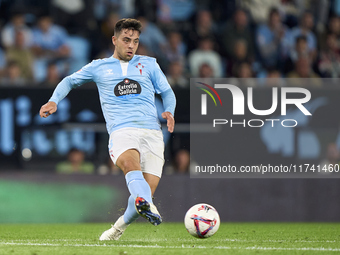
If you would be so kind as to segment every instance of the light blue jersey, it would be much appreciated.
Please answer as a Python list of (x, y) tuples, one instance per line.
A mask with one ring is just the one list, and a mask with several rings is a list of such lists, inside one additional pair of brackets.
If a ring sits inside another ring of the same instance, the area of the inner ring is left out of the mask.
[(100, 101), (108, 132), (110, 134), (114, 131), (126, 127), (133, 127), (151, 129), (160, 129), (160, 125), (155, 104), (155, 93), (160, 94), (163, 101), (164, 109), (174, 115), (175, 106), (176, 102), (174, 94), (162, 71), (157, 63), (155, 58), (144, 56), (136, 55), (128, 62), (123, 62), (113, 57), (95, 60), (90, 63), (77, 72), (67, 77), (60, 82), (54, 92), (50, 100), (58, 104), (69, 92), (71, 89), (92, 81), (96, 83), (99, 91)]

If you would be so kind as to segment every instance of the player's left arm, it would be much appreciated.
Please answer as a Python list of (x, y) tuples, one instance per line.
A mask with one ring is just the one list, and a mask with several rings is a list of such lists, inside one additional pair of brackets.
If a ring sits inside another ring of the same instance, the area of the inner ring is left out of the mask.
[(174, 93), (171, 88), (170, 89), (165, 91), (165, 92), (160, 93), (161, 97), (162, 97), (163, 105), (165, 110), (162, 114), (162, 118), (166, 119), (167, 120), (167, 124), (168, 130), (171, 134), (173, 132), (175, 124), (174, 113), (175, 108), (176, 104), (176, 99)]
[(171, 134), (174, 130), (175, 122), (174, 115), (176, 104), (176, 99), (175, 95), (164, 74), (160, 68), (157, 62), (155, 60), (155, 65), (151, 76), (156, 92), (156, 93), (160, 94), (161, 97), (163, 102), (164, 109), (165, 109), (163, 113), (162, 112), (162, 117), (167, 120), (167, 124), (168, 130)]

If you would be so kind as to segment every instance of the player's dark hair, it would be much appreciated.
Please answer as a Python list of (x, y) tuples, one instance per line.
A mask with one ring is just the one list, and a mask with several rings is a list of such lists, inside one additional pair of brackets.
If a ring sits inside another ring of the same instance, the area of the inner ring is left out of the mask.
[(123, 29), (134, 30), (138, 31), (140, 35), (142, 26), (141, 22), (135, 19), (127, 18), (125, 18), (120, 20), (116, 23), (114, 30), (114, 34), (115, 36), (119, 36), (119, 35)]

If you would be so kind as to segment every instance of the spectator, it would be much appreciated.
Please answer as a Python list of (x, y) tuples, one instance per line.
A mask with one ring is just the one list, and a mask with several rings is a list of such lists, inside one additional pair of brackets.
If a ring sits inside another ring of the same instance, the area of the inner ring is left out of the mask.
[(55, 88), (57, 84), (61, 81), (61, 76), (60, 74), (57, 66), (56, 63), (52, 62), (48, 64), (47, 72), (47, 76), (46, 80), (42, 82), (41, 86), (46, 87)]
[(3, 75), (3, 74), (6, 64), (6, 60), (5, 53), (1, 47), (0, 48), (0, 79)]
[(190, 161), (190, 156), (189, 151), (185, 149), (180, 149), (176, 154), (174, 158), (173, 165), (169, 166), (165, 169), (165, 173), (168, 174), (178, 173), (181, 174), (185, 174), (189, 173), (190, 169), (191, 171), (195, 171), (194, 170), (195, 163)]
[(287, 78), (312, 78), (314, 79), (302, 79), (294, 80), (292, 79), (289, 85), (293, 86), (297, 86), (297, 85), (301, 86), (316, 87), (320, 87), (322, 84), (319, 75), (316, 74), (312, 69), (311, 62), (309, 58), (307, 57), (301, 57), (295, 62), (295, 66), (294, 70), (288, 73)]
[[(340, 159), (340, 153), (338, 148), (336, 144), (334, 143), (329, 143), (327, 146), (326, 157), (321, 161), (320, 166), (321, 169), (325, 169), (329, 170), (330, 168), (335, 169), (337, 168), (335, 167), (339, 167)], [(327, 171), (320, 171), (323, 173), (327, 173)], [(334, 166), (337, 165), (339, 166)]]
[(271, 78), (281, 78), (282, 76), (281, 72), (279, 70), (275, 69), (270, 69), (269, 71), (268, 69), (267, 76), (266, 78), (270, 79)]
[(101, 25), (101, 32), (103, 36), (103, 39), (111, 41), (111, 39), (114, 33), (114, 29), (115, 25), (120, 19), (120, 17), (118, 13), (113, 12), (112, 11)]
[(195, 22), (191, 31), (189, 31), (188, 38), (188, 50), (189, 52), (198, 47), (198, 43), (202, 38), (209, 37), (213, 39), (213, 41), (217, 41), (216, 34), (216, 27), (213, 21), (211, 13), (209, 10), (201, 10), (197, 12)]
[(80, 35), (86, 37), (88, 36), (90, 31), (95, 28), (96, 21), (94, 14), (94, 6), (96, 1), (80, 0), (55, 0), (50, 2), (50, 12), (57, 25), (61, 26), (66, 29), (67, 29), (68, 33)]
[(237, 80), (235, 80), (235, 84), (241, 87), (253, 87), (257, 86), (256, 79), (253, 79), (254, 75), (250, 64), (247, 62), (241, 62), (234, 66), (234, 71), (233, 69), (234, 77), (236, 78), (240, 78)]
[(233, 14), (239, 5), (239, 0), (218, 1), (204, 0), (198, 0), (197, 2), (196, 0), (197, 8), (195, 9), (202, 10), (209, 10), (213, 19), (216, 24), (223, 24), (230, 16), (231, 18)]
[(303, 57), (312, 57), (308, 49), (308, 44), (306, 36), (302, 35), (297, 37), (296, 38), (295, 48), (290, 52), (290, 56), (293, 61), (295, 62), (298, 58)]
[(146, 46), (141, 43), (140, 43), (136, 52), (136, 54), (140, 55), (149, 56), (153, 56), (148, 50)]
[(66, 43), (68, 39), (68, 35), (65, 30), (61, 27), (53, 24), (51, 16), (46, 15), (42, 15), (38, 21), (37, 27), (33, 31), (34, 41), (32, 49), (36, 57), (35, 62), (34, 77), (37, 82), (40, 82), (46, 79), (48, 62), (53, 61), (58, 61), (58, 65), (60, 66), (60, 69), (64, 69), (64, 72), (67, 73), (67, 69), (69, 66), (68, 59), (70, 55), (70, 49)]
[(284, 86), (284, 80), (280, 71), (276, 69), (269, 69), (267, 72), (265, 83), (266, 86), (269, 87), (280, 87)]
[(325, 49), (321, 51), (319, 59), (318, 68), (322, 76), (322, 77), (331, 78), (339, 78), (340, 76), (340, 54), (339, 49), (337, 43), (337, 39), (335, 34), (328, 34), (326, 38), (326, 47)]
[(175, 163), (176, 167), (175, 170), (179, 173), (187, 173), (189, 172), (190, 164), (190, 155), (188, 151), (183, 149), (179, 151), (178, 151), (175, 157)]
[(328, 17), (331, 5), (331, 1), (327, 0), (306, 0), (302, 1), (296, 1), (296, 4), (298, 8), (300, 13), (302, 13), (306, 10), (309, 10), (313, 15), (315, 19), (315, 29), (318, 33), (322, 33), (325, 29), (325, 25), (328, 19)]
[(301, 57), (296, 60), (295, 65), (295, 69), (289, 73), (288, 73), (287, 77), (290, 78), (318, 78), (319, 76), (313, 72), (312, 68), (311, 67), (311, 63), (310, 58), (301, 56)]
[(38, 26), (33, 30), (34, 41), (33, 50), (35, 54), (39, 57), (44, 57), (53, 60), (69, 57), (70, 51), (66, 43), (68, 36), (66, 32), (63, 28), (53, 24), (52, 18), (48, 15), (44, 15), (39, 18), (38, 22)]
[(296, 28), (293, 28), (290, 33), (287, 33), (285, 40), (288, 40), (290, 49), (293, 49), (297, 38), (302, 35), (306, 36), (307, 40), (308, 50), (310, 53), (312, 57), (311, 61), (315, 61), (316, 53), (317, 43), (315, 35), (312, 31), (314, 24), (314, 18), (311, 12), (306, 11), (303, 15), (300, 22), (300, 26)]
[(235, 76), (234, 70), (235, 68), (235, 66), (237, 66), (242, 63), (246, 62), (251, 63), (251, 60), (248, 53), (247, 43), (245, 40), (241, 39), (234, 41), (234, 45), (232, 45), (233, 49), (233, 52), (228, 61), (227, 68), (227, 72), (229, 76)]
[(99, 53), (97, 55), (96, 53), (96, 58), (107, 58), (111, 56), (112, 56), (113, 53), (115, 48), (111, 41), (109, 41), (109, 42), (104, 45), (106, 46), (102, 46)]
[(183, 71), (183, 65), (181, 62), (177, 61), (178, 62), (174, 62), (170, 63), (167, 79), (169, 83), (173, 89), (178, 88), (184, 89), (185, 88), (189, 88), (189, 79), (184, 76)]
[(254, 77), (250, 64), (246, 62), (243, 62), (239, 64), (235, 67), (234, 73), (237, 78), (250, 78)]
[[(238, 0), (241, 8), (243, 8), (249, 12), (251, 16), (253, 22), (257, 24), (261, 24), (266, 22), (271, 9), (277, 8), (283, 16), (286, 24), (290, 27), (297, 26), (297, 18), (299, 14), (299, 10), (296, 5), (300, 2), (304, 2), (306, 1), (287, 0), (281, 1), (283, 0)], [(308, 1), (310, 0), (305, 0)]]
[(9, 61), (7, 64), (5, 71), (4, 77), (1, 78), (1, 82), (2, 86), (24, 86), (26, 85), (26, 81), (22, 76), (22, 72), (20, 66), (17, 62), (13, 61)]
[(327, 47), (327, 39), (326, 39), (328, 34), (333, 34), (336, 36), (336, 40), (337, 50), (340, 50), (340, 17), (338, 16), (331, 16), (328, 23), (328, 27), (327, 31), (324, 32), (319, 34), (319, 45), (321, 50), (325, 50)]
[(329, 32), (335, 34), (337, 38), (337, 46), (339, 51), (340, 49), (340, 17), (338, 16), (333, 16), (330, 20), (329, 28)]
[[(92, 10), (95, 16), (95, 17), (98, 21), (102, 21), (108, 16), (110, 12), (114, 11), (120, 14), (119, 15), (119, 16), (124, 17), (131, 17), (135, 16), (135, 6), (137, 5), (138, 1), (130, 0), (124, 0), (126, 1), (118, 0), (99, 0), (94, 1), (86, 1), (92, 3), (93, 2), (93, 8)], [(142, 7), (150, 8), (148, 4), (143, 3)], [(137, 6), (141, 8), (141, 5)], [(87, 5), (87, 3), (84, 4)]]
[(199, 78), (213, 78), (214, 76), (214, 72), (211, 66), (207, 63), (203, 63), (199, 68)]
[(24, 48), (29, 48), (32, 44), (32, 39), (33, 41), (31, 29), (26, 25), (25, 20), (24, 14), (22, 12), (18, 12), (14, 14), (13, 15), (10, 22), (3, 27), (1, 34), (2, 43), (5, 48), (12, 47), (15, 45), (16, 31), (18, 30), (22, 31), (23, 35), (25, 39), (24, 38), (25, 45), (24, 43)]
[(112, 37), (114, 34), (114, 27), (116, 23), (120, 18), (119, 14), (112, 11), (102, 23), (99, 31), (94, 31), (95, 34), (91, 37), (91, 41), (93, 50), (93, 53), (96, 57), (103, 58), (111, 56), (113, 51), (114, 51), (114, 46), (112, 43)]
[(289, 52), (289, 56), (285, 62), (285, 66), (284, 67), (285, 73), (287, 73), (293, 70), (295, 65), (295, 63), (299, 58), (303, 58), (305, 57), (311, 59), (312, 59), (312, 55), (308, 48), (308, 45), (306, 36), (302, 35), (300, 37), (299, 35), (296, 39), (295, 47)]
[(32, 53), (31, 50), (26, 47), (27, 44), (25, 40), (27, 40), (26, 39), (24, 31), (20, 29), (15, 31), (15, 42), (13, 46), (9, 46), (6, 50), (6, 57), (7, 61), (12, 61), (16, 62), (19, 66), (21, 71), (21, 77), (25, 79), (27, 81), (32, 81), (33, 79), (33, 69), (32, 71), (33, 62), (34, 58)]
[(277, 68), (279, 60), (282, 56), (280, 51), (283, 46), (284, 42), (283, 37), (284, 39), (287, 32), (287, 28), (282, 24), (280, 14), (277, 9), (272, 9), (269, 14), (268, 23), (259, 26), (256, 33), (256, 41), (259, 52), (260, 58), (261, 61), (266, 68)]
[(142, 32), (139, 39), (140, 39), (140, 43), (144, 45), (148, 50), (151, 54), (157, 57), (163, 57), (166, 46), (167, 43), (166, 38), (162, 31), (153, 23), (149, 21), (145, 18), (145, 17), (141, 16), (137, 18), (142, 24)]
[(101, 175), (106, 175), (110, 174), (115, 175), (119, 175), (123, 173), (120, 169), (120, 168), (115, 165), (111, 159), (112, 158), (108, 158), (106, 162), (106, 163), (100, 165), (97, 170), (97, 173)]
[(179, 61), (183, 63), (184, 65), (185, 58), (185, 54), (186, 48), (184, 43), (183, 43), (181, 34), (177, 32), (173, 31), (168, 34), (168, 44), (166, 48), (165, 54), (168, 62), (175, 62)]
[[(151, 0), (137, 1), (134, 0), (135, 2), (136, 13), (140, 16), (144, 16), (145, 17), (149, 20), (152, 21), (156, 21), (157, 19), (157, 9), (159, 6), (158, 1)], [(125, 2), (129, 2), (132, 0), (129, 0)]]
[(222, 34), (222, 50), (225, 56), (230, 58), (233, 54), (234, 47), (236, 40), (243, 40), (247, 43), (248, 54), (250, 58), (253, 58), (254, 53), (254, 49), (253, 42), (254, 42), (251, 31), (248, 25), (248, 18), (246, 12), (241, 9), (237, 9), (234, 14), (233, 21), (228, 23)]
[(183, 0), (179, 1), (175, 0), (159, 0), (158, 3), (157, 17), (159, 22), (165, 23), (169, 23), (174, 21), (179, 22), (188, 20), (191, 17), (195, 10), (195, 1), (193, 0)]
[(199, 43), (199, 48), (191, 52), (188, 57), (189, 69), (190, 67), (192, 77), (198, 77), (199, 73), (199, 69), (200, 67), (203, 63), (207, 63), (212, 69), (213, 70), (212, 77), (221, 77), (222, 75), (222, 62), (221, 58), (219, 54), (213, 50), (213, 42), (211, 38), (207, 37), (202, 39), (201, 39)]
[(84, 152), (77, 149), (71, 149), (68, 154), (67, 161), (64, 161), (57, 164), (56, 169), (57, 173), (64, 174), (93, 174), (94, 172), (94, 166), (92, 163), (88, 162), (85, 161), (85, 156)]
[(276, 8), (280, 5), (279, 0), (241, 0), (240, 3), (241, 7), (248, 11), (251, 15), (252, 21), (258, 24), (265, 23), (269, 15), (271, 8)]

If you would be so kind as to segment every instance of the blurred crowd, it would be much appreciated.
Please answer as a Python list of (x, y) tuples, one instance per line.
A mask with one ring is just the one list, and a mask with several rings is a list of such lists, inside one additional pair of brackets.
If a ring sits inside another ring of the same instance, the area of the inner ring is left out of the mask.
[[(64, 77), (78, 70), (92, 59), (108, 57), (112, 55), (114, 48), (111, 42), (114, 25), (120, 18), (131, 17), (139, 19), (143, 26), (138, 54), (156, 57), (173, 88), (189, 88), (189, 77), (209, 78), (214, 77), (256, 78), (336, 78), (340, 76), (340, 0), (226, 0), (222, 1), (194, 0), (147, 0), (143, 1), (129, 0), (53, 0), (49, 1), (37, 0), (1, 0), (0, 8), (0, 86), (27, 86), (54, 87)], [(320, 86), (321, 83), (312, 83), (311, 86)]]
[[(55, 169), (58, 174), (88, 174), (111, 175), (119, 175), (123, 173), (113, 162), (109, 157), (105, 160), (99, 164), (95, 164), (89, 161), (87, 161), (85, 152), (76, 148), (72, 148), (68, 153), (67, 158), (63, 161), (56, 164)], [(165, 165), (164, 172), (162, 172), (166, 175), (179, 174), (186, 174), (194, 170), (195, 165), (194, 161), (190, 160), (190, 154), (188, 150), (184, 149), (180, 149), (176, 153), (172, 162)]]

